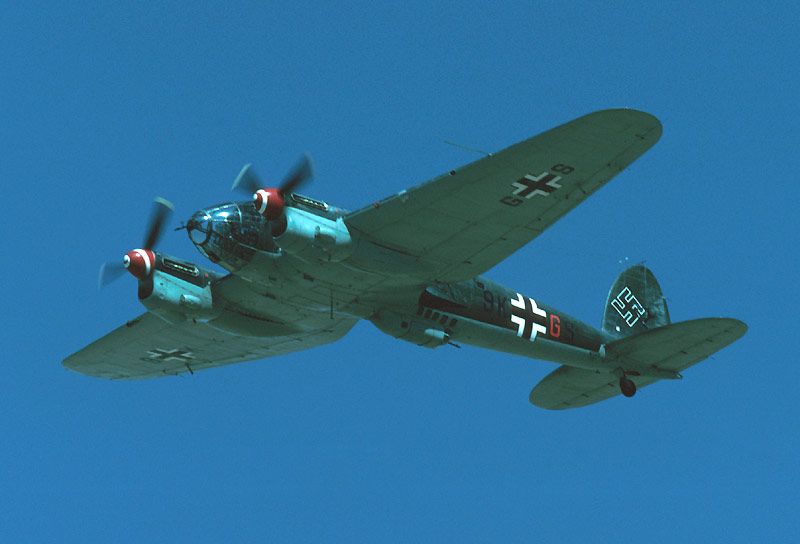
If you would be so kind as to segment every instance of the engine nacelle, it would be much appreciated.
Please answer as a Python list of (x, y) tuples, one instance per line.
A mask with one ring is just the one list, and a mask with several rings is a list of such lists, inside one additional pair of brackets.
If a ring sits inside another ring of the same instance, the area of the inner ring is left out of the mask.
[(155, 254), (155, 269), (150, 276), (139, 284), (139, 299), (150, 312), (170, 323), (178, 324), (187, 320), (201, 321), (213, 328), (231, 335), (262, 338), (280, 336), (290, 336), (299, 332), (296, 326), (238, 310), (227, 301), (222, 293), (216, 292), (220, 285), (216, 280), (221, 279), (212, 272), (201, 269), (192, 263), (178, 260), (172, 257)]
[[(172, 260), (166, 257), (159, 260), (156, 270), (152, 272), (152, 277), (140, 284), (139, 298), (144, 306), (154, 314), (171, 323), (178, 323), (188, 319), (207, 320), (216, 316), (219, 312), (214, 309), (212, 297), (210, 278), (201, 270), (193, 265)], [(170, 270), (170, 265), (177, 266), (184, 270)]]
[(283, 231), (276, 235), (275, 239), (280, 248), (287, 253), (307, 260), (340, 261), (348, 257), (352, 252), (352, 240), (349, 232), (342, 218), (333, 220), (318, 216), (297, 208), (286, 208), (284, 213), (285, 221), (285, 227)]

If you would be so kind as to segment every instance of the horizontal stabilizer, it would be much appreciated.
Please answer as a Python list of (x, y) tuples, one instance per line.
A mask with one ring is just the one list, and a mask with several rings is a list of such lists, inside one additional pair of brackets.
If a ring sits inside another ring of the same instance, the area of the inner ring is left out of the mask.
[(631, 337), (627, 337), (613, 342), (606, 346), (606, 356), (623, 362), (626, 369), (630, 367), (644, 373), (653, 368), (679, 372), (705, 359), (743, 336), (747, 330), (747, 325), (739, 320), (730, 318), (704, 318), (672, 324)]
[(606, 359), (608, 363), (608, 373), (562, 366), (544, 378), (531, 392), (529, 399), (531, 403), (539, 407), (556, 410), (580, 407), (595, 403), (620, 394), (619, 377), (613, 372), (619, 368), (632, 373), (627, 375), (640, 389), (670, 374), (679, 372), (703, 360), (732, 343), (745, 334), (748, 326), (739, 320), (727, 318), (704, 318), (669, 325), (615, 341), (606, 346)]

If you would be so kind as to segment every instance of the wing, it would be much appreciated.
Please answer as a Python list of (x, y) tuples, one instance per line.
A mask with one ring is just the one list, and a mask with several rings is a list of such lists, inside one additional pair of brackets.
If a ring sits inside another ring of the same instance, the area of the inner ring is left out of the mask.
[(87, 375), (115, 379), (133, 379), (158, 377), (178, 374), (235, 363), (265, 358), (310, 348), (334, 341), (346, 334), (356, 321), (350, 318), (331, 321), (329, 326), (322, 329), (294, 333), (290, 335), (261, 338), (237, 336), (217, 330), (204, 323), (187, 321), (173, 325), (150, 313), (145, 313), (108, 334), (64, 360), (65, 367)]
[(412, 189), (398, 194), (353, 213), (345, 218), (347, 225), (378, 244), (417, 258), (421, 278), (453, 281), (471, 278), (487, 270), (533, 239), (647, 150), (659, 139), (662, 131), (660, 122), (653, 116), (639, 111), (619, 109), (595, 112), (558, 127)]
[[(669, 325), (610, 343), (606, 347), (606, 358), (620, 361), (620, 365), (627, 370), (638, 370), (642, 376), (629, 376), (640, 389), (660, 379), (654, 375), (661, 371), (680, 372), (698, 363), (732, 343), (745, 334), (747, 326), (739, 320), (727, 318), (704, 318)], [(612, 374), (597, 372), (565, 366), (561, 366), (542, 380), (530, 393), (530, 403), (540, 407), (550, 409), (569, 409), (592, 404), (620, 394), (618, 378)]]

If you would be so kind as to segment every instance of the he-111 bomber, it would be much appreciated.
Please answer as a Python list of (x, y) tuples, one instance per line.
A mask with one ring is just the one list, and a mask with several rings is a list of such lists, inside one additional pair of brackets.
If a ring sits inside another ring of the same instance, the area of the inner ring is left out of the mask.
[(732, 318), (703, 318), (672, 324), (662, 291), (652, 272), (641, 264), (625, 270), (612, 284), (599, 330), (525, 293), (500, 285), (481, 275), (528, 243), (653, 146), (661, 136), (661, 123), (653, 116), (636, 110), (616, 109), (591, 113), (352, 213), (295, 192), (312, 177), (311, 160), (305, 155), (279, 186), (271, 187), (261, 182), (250, 165), (243, 167), (232, 188), (251, 196), (252, 200), (227, 202), (196, 211), (183, 227), (201, 254), (229, 272), (226, 276), (154, 250), (173, 206), (159, 198), (142, 247), (128, 252), (119, 263), (108, 263), (101, 268), (101, 285), (128, 272), (138, 280), (138, 297), (148, 311), (65, 359), (64, 366), (84, 374), (113, 379), (161, 377), (284, 354), (332, 342), (346, 334), (360, 318), (368, 320), (386, 334), (428, 348), (465, 344), (561, 364), (530, 391), (530, 403), (547, 409), (577, 408), (621, 394), (631, 398), (639, 388), (663, 379), (679, 379), (683, 371), (740, 338), (748, 327)]

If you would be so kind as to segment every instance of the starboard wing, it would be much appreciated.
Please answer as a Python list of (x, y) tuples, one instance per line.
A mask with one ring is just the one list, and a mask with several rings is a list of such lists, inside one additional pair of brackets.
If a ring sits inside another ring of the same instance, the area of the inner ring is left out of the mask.
[[(656, 375), (663, 371), (680, 372), (698, 363), (732, 343), (745, 334), (747, 326), (739, 320), (728, 318), (704, 318), (668, 325), (640, 334), (612, 342), (606, 346), (606, 356), (612, 369), (617, 366), (640, 372), (641, 376), (628, 376), (640, 389), (659, 380)], [(586, 406), (620, 394), (618, 378), (614, 374), (605, 373), (565, 366), (561, 366), (543, 379), (531, 392), (529, 399), (532, 404), (543, 408), (559, 410)]]
[(663, 131), (660, 122), (650, 114), (634, 110), (618, 109), (599, 111), (577, 119), (423, 184), (348, 215), (344, 220), (350, 228), (381, 245), (415, 257), (419, 264), (419, 279), (450, 281), (467, 279), (486, 271), (532, 240), (655, 144)]
[(324, 329), (295, 333), (287, 336), (253, 337), (236, 336), (217, 330), (202, 322), (195, 323), (190, 320), (176, 324), (171, 324), (148, 312), (129, 322), (65, 359), (63, 363), (66, 368), (88, 375), (112, 379), (132, 379), (149, 378), (180, 374), (235, 363), (266, 358), (306, 349), (334, 341), (346, 334), (355, 323), (354, 319), (337, 319)]

